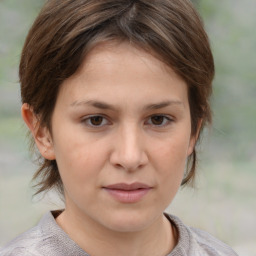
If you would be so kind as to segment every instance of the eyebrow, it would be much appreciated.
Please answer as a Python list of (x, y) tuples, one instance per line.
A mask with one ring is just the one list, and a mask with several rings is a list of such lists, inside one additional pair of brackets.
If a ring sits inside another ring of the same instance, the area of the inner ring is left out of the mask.
[(165, 101), (158, 103), (153, 104), (149, 104), (144, 107), (145, 110), (155, 110), (167, 107), (173, 105), (184, 105), (182, 101), (176, 100), (166, 100), (168, 101)]
[[(116, 108), (115, 106), (101, 101), (91, 100), (84, 100), (80, 101), (75, 101), (69, 105), (72, 107), (82, 106), (84, 105), (91, 106), (99, 109), (110, 110), (115, 110)], [(142, 108), (145, 110), (155, 110), (167, 107), (171, 105), (184, 105), (182, 101), (176, 100), (169, 100), (165, 101), (157, 103), (149, 104)]]
[(104, 102), (94, 100), (90, 100), (86, 101), (87, 100), (83, 100), (81, 101), (75, 101), (69, 105), (73, 107), (74, 107), (86, 105), (96, 107), (94, 108), (104, 109), (108, 109), (112, 110), (116, 108), (112, 105)]

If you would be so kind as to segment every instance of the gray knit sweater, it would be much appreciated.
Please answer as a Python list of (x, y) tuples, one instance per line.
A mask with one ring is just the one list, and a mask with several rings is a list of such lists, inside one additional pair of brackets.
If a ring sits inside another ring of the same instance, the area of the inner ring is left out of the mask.
[[(49, 212), (41, 220), (38, 225), (19, 236), (8, 244), (4, 248), (0, 249), (0, 256), (89, 256), (86, 252), (81, 249), (58, 225), (55, 220), (53, 213)], [(177, 217), (170, 215), (166, 215), (169, 219), (176, 227), (178, 231), (179, 237), (178, 243), (172, 252), (166, 256), (238, 256), (232, 249), (207, 233), (198, 229), (186, 227)]]

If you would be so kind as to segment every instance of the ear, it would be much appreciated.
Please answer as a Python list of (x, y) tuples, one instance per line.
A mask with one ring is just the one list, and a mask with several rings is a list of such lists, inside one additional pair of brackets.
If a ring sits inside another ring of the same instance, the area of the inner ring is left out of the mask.
[(190, 140), (188, 149), (187, 156), (191, 155), (193, 152), (197, 141), (199, 136), (200, 130), (202, 125), (202, 121), (204, 120), (200, 119), (197, 126), (197, 130), (195, 134), (194, 135), (190, 137)]
[(34, 112), (30, 105), (26, 103), (24, 103), (21, 108), (21, 114), (23, 119), (30, 131), (33, 136), (35, 142), (39, 151), (43, 157), (49, 160), (54, 160), (55, 156), (53, 144), (52, 137), (47, 127), (42, 127), (39, 120), (37, 115)]

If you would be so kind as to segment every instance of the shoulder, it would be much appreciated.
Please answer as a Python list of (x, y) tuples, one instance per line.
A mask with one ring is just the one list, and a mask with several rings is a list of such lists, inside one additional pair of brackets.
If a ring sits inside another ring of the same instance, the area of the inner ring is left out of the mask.
[(238, 256), (229, 246), (216, 238), (210, 234), (202, 230), (195, 228), (189, 228), (194, 238), (198, 245), (202, 250), (203, 251), (209, 253), (206, 255), (212, 255), (227, 256), (225, 255), (234, 256)]
[(6, 248), (1, 250), (0, 248), (0, 256), (38, 256), (35, 254), (30, 253), (27, 249), (23, 248), (19, 248), (15, 247), (17, 248)]
[(38, 230), (38, 227), (35, 227), (20, 235), (7, 244), (4, 248), (0, 249), (0, 256), (18, 256), (16, 255), (23, 256), (37, 256), (35, 249), (40, 242), (41, 239), (39, 237), (40, 230)]
[(179, 240), (177, 245), (175, 249), (178, 250), (183, 251), (182, 255), (191, 256), (189, 255), (198, 256), (238, 256), (229, 246), (219, 240), (208, 233), (199, 229), (186, 226), (178, 217), (168, 214), (167, 216), (169, 219), (175, 226), (178, 231), (179, 236)]
[(43, 225), (41, 224), (45, 224), (50, 221), (51, 215), (50, 213), (47, 213), (41, 220), (38, 225), (30, 229), (17, 237), (8, 243), (4, 248), (0, 249), (0, 256), (38, 256), (42, 255), (38, 253), (38, 248), (40, 248), (45, 242), (49, 238), (49, 234), (46, 234), (43, 229)]
[(88, 255), (72, 240), (69, 237), (58, 225), (55, 220), (55, 217), (62, 211), (53, 211), (55, 212), (50, 212), (43, 216), (38, 225), (24, 233), (19, 236), (5, 246), (4, 248), (0, 249), (0, 256), (43, 256), (45, 255), (50, 256), (69, 255), (84, 256)]

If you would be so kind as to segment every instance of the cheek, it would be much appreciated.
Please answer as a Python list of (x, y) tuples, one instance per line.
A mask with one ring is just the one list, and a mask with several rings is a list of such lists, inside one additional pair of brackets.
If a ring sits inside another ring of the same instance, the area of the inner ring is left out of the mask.
[(173, 186), (179, 186), (183, 177), (186, 163), (188, 146), (188, 140), (181, 137), (180, 139), (173, 139), (165, 140), (165, 142), (155, 147), (154, 151), (152, 152), (153, 164), (159, 175), (158, 176), (162, 183), (167, 183)]
[(73, 183), (78, 185), (84, 183), (91, 183), (95, 184), (95, 179), (98, 174), (103, 167), (107, 158), (107, 148), (95, 141), (91, 144), (90, 139), (80, 139), (83, 137), (74, 135), (68, 137), (60, 136), (59, 137), (60, 133), (56, 139), (55, 147), (56, 159), (60, 174), (63, 180), (64, 186), (69, 185)]
[(184, 138), (180, 137), (182, 138), (168, 139), (167, 139), (161, 143), (155, 146), (153, 151), (151, 155), (154, 157), (156, 164), (157, 162), (161, 165), (165, 165), (171, 167), (184, 165), (185, 162), (188, 154), (189, 144), (189, 139)]
[(56, 158), (59, 169), (61, 175), (69, 176), (73, 179), (77, 179), (78, 180), (85, 176), (90, 176), (90, 172), (92, 172), (92, 166), (94, 166), (97, 162), (96, 158), (92, 151), (93, 150), (89, 150), (82, 148), (80, 148), (76, 146), (76, 150), (75, 151), (73, 147), (67, 147), (63, 149), (56, 154)]
[(93, 197), (88, 195), (93, 195), (93, 191), (92, 188), (97, 186), (97, 168), (94, 166), (98, 163), (94, 156), (93, 152), (91, 150), (81, 149), (77, 148), (77, 150), (69, 152), (68, 150), (64, 152), (57, 158), (57, 162), (61, 178), (64, 186), (65, 194), (65, 198), (72, 198), (72, 200), (78, 204), (87, 201)]
[(186, 150), (187, 148), (171, 141), (167, 141), (165, 144), (155, 149), (154, 154), (154, 158), (152, 162), (154, 166), (158, 187), (159, 188), (158, 193), (155, 198), (155, 204), (161, 204), (163, 209), (165, 209), (171, 203), (179, 189), (184, 175), (185, 166), (186, 162)]

